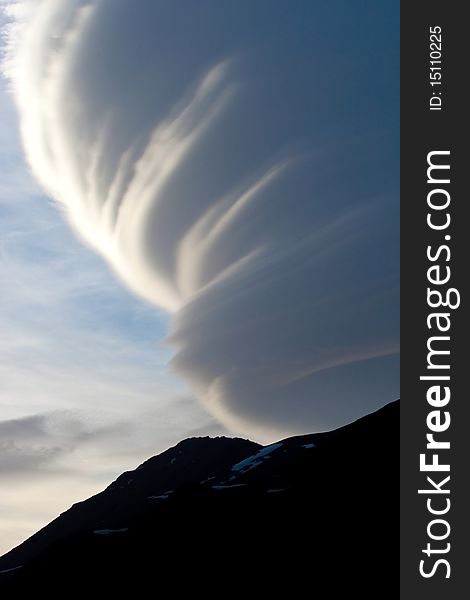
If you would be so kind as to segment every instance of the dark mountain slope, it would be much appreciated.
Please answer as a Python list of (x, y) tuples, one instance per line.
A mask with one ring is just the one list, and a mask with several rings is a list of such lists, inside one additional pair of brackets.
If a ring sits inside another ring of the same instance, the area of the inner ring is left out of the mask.
[(122, 474), (103, 491), (82, 502), (77, 503), (23, 543), (0, 559), (0, 571), (21, 564), (26, 564), (33, 558), (60, 540), (79, 533), (102, 529), (116, 529), (124, 527), (129, 521), (148, 509), (158, 497), (185, 484), (198, 483), (208, 477), (207, 473), (216, 474), (228, 464), (232, 464), (261, 448), (260, 444), (237, 438), (206, 438), (188, 438), (157, 456), (150, 458), (134, 470)]
[(330, 599), (352, 594), (362, 598), (398, 598), (399, 454), (399, 405), (397, 401), (372, 414), (333, 432), (292, 437), (265, 448), (244, 440), (221, 438), (189, 439), (120, 477), (105, 491), (73, 507), (25, 543), (0, 559), (0, 570), (19, 568), (0, 575), (0, 580), (14, 592), (45, 591), (50, 596), (67, 596), (66, 590), (77, 592), (123, 593), (126, 589), (139, 597), (146, 591), (158, 596), (168, 589), (174, 594), (202, 592), (210, 597), (227, 593), (309, 595), (326, 588)]

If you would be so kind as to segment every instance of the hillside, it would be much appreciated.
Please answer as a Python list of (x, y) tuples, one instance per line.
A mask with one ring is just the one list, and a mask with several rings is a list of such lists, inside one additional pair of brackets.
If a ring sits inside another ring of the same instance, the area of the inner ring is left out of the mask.
[(122, 593), (126, 590), (154, 590), (156, 597), (170, 588), (175, 594), (200, 591), (210, 595), (228, 592), (299, 595), (308, 585), (308, 595), (327, 584), (329, 598), (342, 598), (344, 593), (358, 593), (367, 598), (397, 598), (399, 566), (399, 402), (395, 402), (351, 424), (332, 432), (291, 437), (266, 447), (238, 438), (190, 438), (122, 475), (104, 491), (74, 506), (0, 560), (0, 586), (19, 592), (42, 592), (67, 598), (70, 593)]

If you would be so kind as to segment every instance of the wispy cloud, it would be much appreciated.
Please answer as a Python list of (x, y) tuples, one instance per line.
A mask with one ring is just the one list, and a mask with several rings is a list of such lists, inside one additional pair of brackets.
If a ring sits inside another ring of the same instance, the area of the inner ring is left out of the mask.
[[(74, 1), (63, 4), (45, 0), (39, 4), (25, 3), (26, 13), (17, 17), (10, 39), (8, 71), (18, 109), (25, 148), (34, 173), (84, 241), (97, 250), (125, 283), (142, 297), (169, 313), (169, 339), (176, 351), (171, 366), (190, 382), (207, 409), (227, 426), (256, 435), (336, 427), (394, 398), (398, 392), (398, 85), (398, 16), (367, 2), (356, 12), (345, 2), (339, 12), (308, 2), (289, 12), (263, 0), (254, 8), (244, 1), (220, 10), (215, 0), (203, 5), (167, 6), (144, 0), (137, 11), (132, 3)], [(58, 279), (70, 272), (70, 304), (79, 293), (73, 275), (84, 270), (70, 254), (52, 270)], [(383, 72), (379, 57), (388, 60), (388, 78)], [(312, 32), (312, 22), (319, 22), (324, 33)], [(120, 339), (124, 351), (134, 352)], [(106, 355), (99, 360), (106, 370)]]
[[(76, 421), (93, 441), (76, 440), (66, 450), (60, 435), (51, 432), (41, 469), (92, 456), (93, 474), (116, 463), (117, 446), (99, 433), (96, 407), (109, 427), (132, 423), (124, 452), (148, 451), (151, 438), (164, 441), (195, 428), (214, 428), (214, 418), (227, 427), (265, 440), (291, 432), (326, 429), (341, 425), (395, 398), (398, 392), (398, 10), (378, 2), (301, 3), (293, 10), (267, 0), (226, 3), (164, 3), (142, 0), (137, 11), (133, 1), (20, 1), (13, 12), (6, 69), (17, 107), (25, 150), (36, 177), (54, 201), (55, 209), (19, 171), (11, 149), (0, 160), (9, 172), (3, 183), (1, 267), (6, 289), (0, 301), (0, 323), (7, 336), (1, 343), (3, 395), (0, 400), (6, 420), (41, 418), (49, 429), (51, 415), (66, 411), (57, 428)], [(167, 364), (188, 381), (212, 417), (182, 399), (191, 394), (169, 374)], [(62, 217), (81, 239), (102, 256), (110, 271), (63, 226)], [(153, 306), (137, 300), (119, 286), (121, 281)], [(171, 349), (158, 343), (167, 331)]]
[(0, 443), (0, 553), (19, 543), (73, 503), (101, 490), (116, 476), (193, 432), (210, 428), (216, 433), (222, 431), (188, 394), (187, 390), (167, 369), (171, 351), (161, 343), (167, 316), (130, 295), (108, 270), (105, 264), (75, 238), (55, 208), (33, 181), (23, 160), (15, 126), (16, 115), (4, 90), (0, 88), (0, 167), (2, 174), (0, 186)]

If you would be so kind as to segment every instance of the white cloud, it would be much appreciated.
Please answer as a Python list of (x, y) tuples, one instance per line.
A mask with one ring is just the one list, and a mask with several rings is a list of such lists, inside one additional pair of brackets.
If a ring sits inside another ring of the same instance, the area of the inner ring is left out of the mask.
[(184, 387), (167, 369), (171, 351), (161, 342), (166, 320), (165, 315), (130, 295), (110, 273), (102, 261), (78, 242), (64, 223), (61, 215), (32, 180), (22, 158), (15, 127), (15, 114), (6, 95), (0, 88), (0, 167), (2, 174), (0, 191), (0, 554), (22, 541), (75, 502), (101, 490), (124, 470), (133, 468), (150, 456), (189, 435), (210, 430), (216, 433), (222, 430), (197, 404)]
[[(45, 0), (34, 6), (34, 18), (22, 16), (11, 40), (8, 68), (18, 107), (26, 152), (37, 178), (58, 202), (81, 237), (102, 254), (120, 277), (139, 295), (171, 313), (170, 339), (176, 351), (172, 365), (189, 381), (211, 413), (229, 427), (263, 436), (336, 427), (395, 398), (398, 390), (398, 86), (391, 68), (386, 78), (378, 56), (398, 61), (398, 37), (390, 24), (390, 16), (365, 8), (357, 13), (342, 5), (343, 19), (308, 2), (289, 14), (266, 3), (228, 5), (221, 13), (217, 3), (162, 6), (149, 0), (140, 3), (138, 12), (130, 0), (90, 2)], [(371, 60), (359, 31), (365, 31), (378, 59)], [(325, 35), (312, 36), (311, 24), (317, 18)]]

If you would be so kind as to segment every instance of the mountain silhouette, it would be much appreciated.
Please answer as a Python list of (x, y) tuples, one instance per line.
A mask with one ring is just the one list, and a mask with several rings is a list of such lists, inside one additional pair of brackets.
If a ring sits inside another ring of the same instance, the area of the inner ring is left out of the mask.
[(355, 593), (361, 598), (399, 598), (399, 401), (395, 402), (346, 426), (330, 432), (290, 437), (265, 447), (242, 438), (190, 438), (118, 477), (106, 490), (75, 505), (16, 548), (0, 558), (0, 587), (15, 593), (44, 593), (51, 597), (67, 597), (78, 594), (152, 595), (198, 593), (210, 597), (228, 594), (310, 596), (325, 590), (334, 599)]

